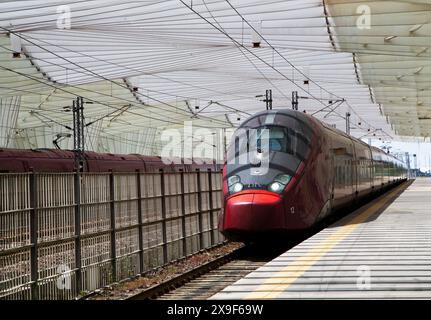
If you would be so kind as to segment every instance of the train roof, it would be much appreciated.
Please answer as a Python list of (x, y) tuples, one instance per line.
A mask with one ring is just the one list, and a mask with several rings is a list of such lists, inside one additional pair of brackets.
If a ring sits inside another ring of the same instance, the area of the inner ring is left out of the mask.
[(68, 150), (46, 149), (20, 149), (4, 148), (0, 148), (0, 157), (8, 157), (12, 158), (21, 157), (26, 157), (33, 158), (31, 157), (44, 158), (51, 158), (56, 157), (69, 158), (73, 158), (74, 156), (73, 152)]
[(387, 153), (379, 148), (372, 146), (361, 140), (357, 138), (347, 134), (339, 129), (333, 127), (309, 114), (303, 112), (290, 109), (279, 109), (267, 110), (259, 112), (247, 119), (241, 124), (239, 128), (246, 127), (249, 122), (264, 115), (271, 114), (280, 114), (285, 115), (288, 117), (293, 118), (304, 124), (309, 124), (311, 120), (311, 122), (318, 123), (323, 126), (327, 129), (363, 145), (370, 147), (372, 151), (381, 155), (384, 155), (389, 158), (399, 162), (404, 164), (404, 162), (392, 155)]
[(298, 120), (299, 122), (308, 123), (309, 119), (308, 115), (301, 112), (289, 109), (274, 109), (272, 110), (267, 110), (259, 112), (246, 119), (245, 121), (241, 123), (240, 128), (245, 126), (251, 121), (256, 118), (263, 116), (263, 115), (272, 114), (284, 115), (290, 118), (292, 118)]
[[(0, 148), (0, 158), (42, 158), (47, 159), (51, 158), (74, 159), (74, 151), (72, 150), (46, 149), (48, 148), (38, 149), (24, 149), (4, 148)], [(157, 156), (151, 156), (139, 154), (123, 154), (103, 153), (99, 153), (91, 151), (85, 151), (84, 155), (87, 160), (122, 161), (120, 160), (135, 161), (142, 161), (149, 165), (160, 165), (163, 161), (161, 157)], [(214, 164), (214, 159), (208, 159), (200, 158), (199, 161), (206, 164)], [(181, 158), (172, 158), (172, 164), (182, 164)], [(191, 165), (197, 166), (196, 159), (193, 160)]]

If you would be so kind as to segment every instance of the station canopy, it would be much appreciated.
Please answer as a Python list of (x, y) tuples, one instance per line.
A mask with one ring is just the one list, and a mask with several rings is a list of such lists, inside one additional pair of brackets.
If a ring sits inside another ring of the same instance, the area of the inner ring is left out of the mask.
[(52, 148), (56, 137), (61, 148), (72, 148), (73, 141), (68, 136), (72, 122), (70, 107), (77, 96), (84, 97), (86, 124), (86, 149), (103, 152), (158, 154), (160, 150), (160, 137), (163, 130), (183, 127), (185, 122), (192, 122), (194, 128), (232, 130), (253, 113), (265, 110), (265, 90), (272, 90), (273, 108), (292, 108), (292, 92), (298, 92), (298, 110), (311, 114), (343, 131), (348, 120), (351, 134), (362, 139), (405, 140), (431, 137), (431, 0), (370, 1), (352, 0), (218, 0), (150, 1), (99, 0), (87, 1), (30, 0), (26, 1), (1, 1), (0, 6), (0, 147), (35, 148)]

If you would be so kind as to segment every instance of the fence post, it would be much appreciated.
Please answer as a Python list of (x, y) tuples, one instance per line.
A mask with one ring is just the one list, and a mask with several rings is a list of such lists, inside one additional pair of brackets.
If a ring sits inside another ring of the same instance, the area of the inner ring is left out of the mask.
[(76, 286), (77, 294), (79, 295), (81, 291), (82, 286), (81, 285), (81, 271), (82, 266), (81, 255), (81, 180), (80, 182), (81, 177), (80, 172), (77, 170), (74, 175), (74, 182), (75, 204), (75, 252), (76, 277)]
[(211, 169), (208, 169), (208, 173), (209, 193), (209, 210), (210, 230), (210, 236), (211, 246), (215, 245), (214, 244), (214, 226), (213, 209), (214, 211), (213, 202), (213, 196), (212, 192), (213, 188), (212, 187), (212, 173)]
[(195, 169), (197, 170), (197, 180), (198, 200), (198, 214), (199, 234), (199, 246), (200, 246), (199, 250), (202, 250), (204, 247), (203, 228), (203, 222), (202, 213), (203, 209), (202, 202), (202, 197), (201, 178), (201, 173), (199, 169)]
[(36, 180), (36, 176), (35, 172), (31, 169), (30, 178), (30, 205), (31, 209), (30, 214), (30, 239), (32, 244), (30, 253), (31, 283), (31, 296), (32, 300), (36, 300), (39, 298), (38, 295), (38, 254), (37, 231), (38, 227), (37, 206), (37, 200), (36, 196), (37, 190)]
[(115, 199), (114, 174), (112, 170), (110, 170), (110, 211), (111, 233), (111, 250), (112, 272), (112, 282), (116, 282), (117, 275), (116, 256), (116, 234), (115, 229), (116, 231), (115, 214)]
[(186, 257), (187, 255), (186, 226), (186, 219), (185, 198), (185, 184), (184, 173), (183, 169), (180, 169), (181, 187), (181, 202), (182, 222), (182, 235), (183, 239), (182, 243), (183, 249), (183, 256)]
[(144, 262), (143, 241), (143, 231), (142, 200), (141, 179), (141, 173), (139, 169), (137, 169), (136, 172), (137, 182), (138, 214), (138, 218), (139, 246), (139, 253), (140, 269), (140, 273), (143, 273), (144, 269)]
[(160, 169), (161, 175), (161, 194), (162, 214), (162, 237), (163, 245), (162, 243), (163, 257), (163, 263), (166, 264), (168, 263), (167, 246), (167, 237), (166, 216), (166, 206), (165, 199), (166, 201), (165, 192), (165, 177), (163, 169)]

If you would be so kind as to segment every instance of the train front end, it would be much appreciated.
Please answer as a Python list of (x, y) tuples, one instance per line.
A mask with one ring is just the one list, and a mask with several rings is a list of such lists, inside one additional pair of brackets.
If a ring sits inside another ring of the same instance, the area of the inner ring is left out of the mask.
[(244, 122), (237, 130), (232, 138), (227, 154), (223, 174), (224, 209), (219, 222), (219, 227), (222, 233), (229, 239), (239, 241), (259, 241), (268, 237), (273, 238), (278, 235), (284, 235), (292, 228), (288, 224), (287, 216), (292, 208), (290, 204), (294, 201), (294, 189), (304, 169), (307, 156), (310, 150), (310, 143), (313, 132), (305, 116), (298, 112), (287, 110), (281, 111), (268, 111), (257, 114)]

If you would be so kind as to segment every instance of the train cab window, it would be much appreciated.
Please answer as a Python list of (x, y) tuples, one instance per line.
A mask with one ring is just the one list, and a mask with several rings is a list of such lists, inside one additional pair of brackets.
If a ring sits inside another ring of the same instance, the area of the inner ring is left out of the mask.
[[(290, 112), (278, 111), (273, 113), (266, 113), (254, 116), (243, 123), (235, 132), (228, 150), (227, 157), (227, 162), (235, 163), (237, 158), (245, 157), (251, 151), (267, 148), (271, 152), (280, 153), (279, 157), (289, 156), (295, 158), (288, 160), (292, 163), (305, 160), (310, 150), (311, 142), (314, 133), (312, 128), (303, 116), (292, 115)], [(263, 140), (268, 138), (268, 142)]]
[(277, 126), (266, 126), (258, 129), (257, 149), (262, 149), (263, 129), (268, 130), (268, 143), (270, 152), (280, 152), (289, 154), (301, 159), (305, 159), (307, 152), (309, 148), (309, 141), (302, 136), (297, 132), (290, 128), (286, 128)]
[(270, 150), (275, 151), (280, 151), (280, 153), (283, 149), (282, 142), (280, 140), (274, 139), (270, 139), (269, 146)]
[[(268, 136), (269, 151), (279, 152), (292, 153), (291, 151), (290, 144), (291, 140), (286, 133), (286, 131), (284, 128), (276, 127), (264, 128), (268, 130), (269, 138)], [(262, 129), (258, 129), (257, 148), (260, 149), (262, 148), (262, 137), (264, 130)]]
[[(234, 139), (234, 144), (230, 147), (234, 149), (235, 158), (254, 149), (250, 146), (254, 145), (258, 152), (262, 152), (262, 148), (268, 148), (270, 152), (276, 152), (285, 153), (293, 156), (303, 161), (306, 157), (310, 146), (309, 140), (293, 129), (279, 126), (267, 125), (256, 128), (248, 128), (244, 131), (238, 132)], [(268, 138), (268, 142), (264, 140)], [(250, 130), (256, 130), (254, 132)]]
[(269, 143), (269, 148), (271, 151), (286, 152), (287, 147), (286, 149), (287, 138), (283, 129), (279, 128), (274, 128), (270, 130)]

